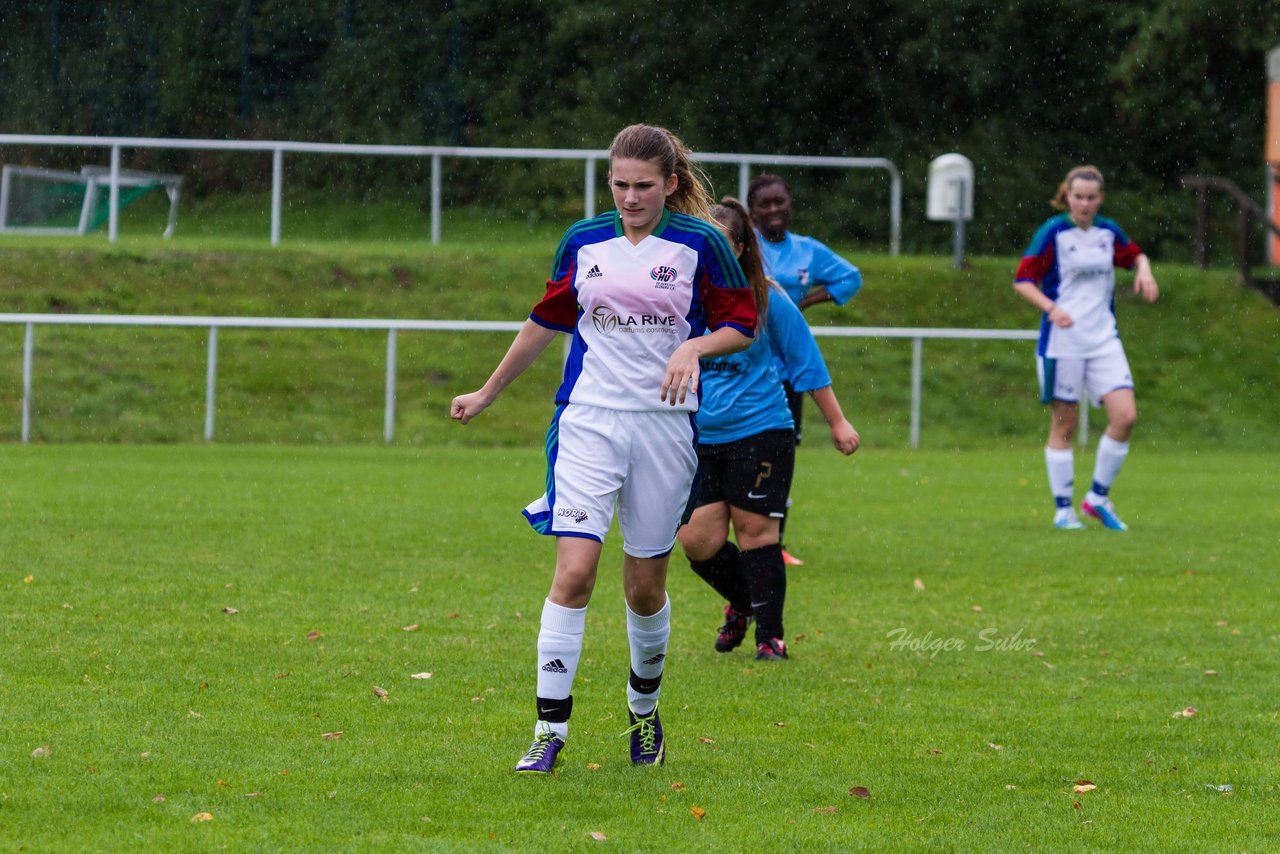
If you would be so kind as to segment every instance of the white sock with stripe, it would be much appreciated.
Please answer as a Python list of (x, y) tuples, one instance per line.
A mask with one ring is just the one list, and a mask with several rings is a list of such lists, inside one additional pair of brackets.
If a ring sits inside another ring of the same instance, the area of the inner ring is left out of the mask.
[(630, 649), (631, 671), (627, 692), (629, 705), (632, 711), (639, 715), (649, 715), (656, 706), (660, 692), (660, 686), (670, 630), (670, 598), (654, 615), (640, 616), (627, 607), (627, 631)]
[[(537, 694), (539, 710), (539, 726), (549, 728), (563, 738), (568, 734), (568, 708), (573, 682), (582, 653), (586, 608), (574, 609), (558, 605), (547, 599), (544, 604), (537, 644)], [(548, 704), (556, 710), (549, 713), (550, 720), (544, 717), (543, 701), (554, 701)], [(564, 720), (553, 720), (561, 716)], [(536, 725), (535, 737), (539, 729)]]

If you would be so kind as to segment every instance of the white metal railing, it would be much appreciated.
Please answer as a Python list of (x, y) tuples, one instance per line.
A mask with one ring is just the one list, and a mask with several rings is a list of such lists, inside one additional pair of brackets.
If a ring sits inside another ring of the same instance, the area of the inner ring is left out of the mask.
[[(276, 328), (342, 330), (384, 330), (388, 333), (386, 366), (384, 418), (384, 440), (389, 443), (394, 441), (398, 331), (517, 332), (524, 322), (507, 321), (293, 318), (193, 316), (0, 313), (0, 324), (25, 324), (23, 355), (23, 392), (21, 442), (30, 441), (35, 331), (36, 325), (93, 326), (148, 326), (208, 328), (204, 440), (214, 439), (216, 394), (218, 330), (222, 328)], [(919, 447), (923, 349), (923, 339), (1005, 340), (1036, 340), (1038, 332), (1026, 330), (872, 327), (813, 327), (813, 334), (823, 337), (908, 338), (912, 340), (910, 441), (912, 448)], [(1087, 407), (1080, 408), (1087, 441)]]
[[(108, 233), (110, 243), (118, 240), (120, 162), (122, 148), (148, 149), (223, 150), (272, 153), (272, 179), (270, 243), (278, 246), (281, 238), (284, 152), (351, 155), (431, 157), (430, 205), (430, 232), (432, 244), (440, 243), (441, 229), (442, 161), (443, 157), (578, 160), (584, 160), (584, 218), (596, 215), (596, 162), (608, 158), (607, 150), (395, 145), (372, 145), (286, 141), (259, 141), (24, 134), (0, 134), (0, 145), (34, 145), (103, 148), (110, 149), (110, 209)], [(884, 169), (890, 175), (890, 253), (898, 256), (901, 247), (902, 179), (895, 163), (885, 158), (779, 155), (739, 153), (694, 153), (695, 160), (707, 163), (736, 163), (739, 167), (739, 198), (745, 201), (751, 166), (805, 166), (856, 169)]]

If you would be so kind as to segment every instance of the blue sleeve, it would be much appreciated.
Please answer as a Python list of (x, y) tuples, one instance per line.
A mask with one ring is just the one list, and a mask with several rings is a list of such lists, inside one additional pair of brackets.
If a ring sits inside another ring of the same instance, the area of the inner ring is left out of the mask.
[(833, 384), (818, 345), (804, 317), (797, 306), (778, 288), (771, 291), (766, 320), (769, 344), (777, 360), (781, 362), (783, 375), (796, 391), (807, 393)]
[(845, 305), (862, 287), (862, 276), (858, 268), (825, 245), (814, 239), (813, 246), (812, 267), (810, 271), (810, 283), (825, 287), (837, 305)]

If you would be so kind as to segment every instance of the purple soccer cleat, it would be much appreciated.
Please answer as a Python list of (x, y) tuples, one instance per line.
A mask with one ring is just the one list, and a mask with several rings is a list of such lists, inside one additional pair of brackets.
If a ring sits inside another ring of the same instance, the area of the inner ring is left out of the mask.
[(517, 764), (515, 770), (517, 774), (528, 775), (550, 775), (562, 762), (562, 752), (565, 745), (564, 739), (550, 730), (542, 730), (537, 735), (528, 751)]
[(623, 734), (631, 735), (630, 744), (631, 760), (633, 764), (663, 764), (665, 760), (665, 742), (661, 723), (656, 708), (648, 715), (638, 715), (627, 708), (631, 726)]

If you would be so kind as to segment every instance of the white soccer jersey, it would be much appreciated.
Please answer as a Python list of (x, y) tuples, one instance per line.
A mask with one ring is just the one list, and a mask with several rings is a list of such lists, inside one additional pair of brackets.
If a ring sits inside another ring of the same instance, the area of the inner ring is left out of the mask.
[[(631, 411), (671, 409), (660, 397), (667, 362), (681, 342), (727, 324), (750, 337), (754, 334), (756, 313), (751, 291), (738, 263), (718, 229), (699, 219), (665, 211), (654, 232), (635, 245), (624, 235), (617, 211), (575, 224), (564, 234), (543, 299), (534, 309), (530, 318), (541, 325), (574, 335), (557, 401)], [(692, 394), (676, 410), (696, 411), (698, 401)]]
[(1031, 281), (1072, 318), (1073, 324), (1066, 328), (1059, 328), (1043, 316), (1037, 354), (1049, 358), (1088, 358), (1105, 352), (1110, 342), (1119, 337), (1114, 314), (1115, 266), (1131, 268), (1142, 251), (1114, 222), (1103, 217), (1096, 217), (1093, 225), (1087, 232), (1075, 225), (1065, 213), (1047, 220), (1036, 233), (1019, 266), (1015, 281)]

